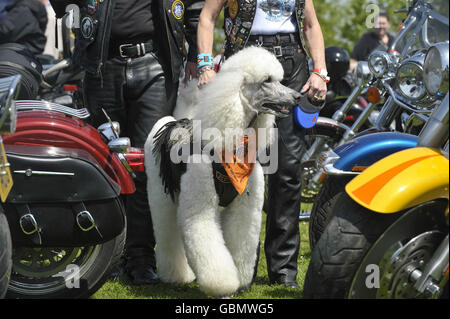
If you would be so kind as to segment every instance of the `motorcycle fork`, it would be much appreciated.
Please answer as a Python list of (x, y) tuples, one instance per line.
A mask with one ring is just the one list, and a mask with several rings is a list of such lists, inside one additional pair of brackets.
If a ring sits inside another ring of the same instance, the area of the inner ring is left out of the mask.
[(360, 115), (353, 124), (351, 128), (348, 130), (346, 132), (339, 142), (337, 146), (341, 146), (342, 145), (355, 136), (364, 123), (365, 123), (376, 106), (380, 104), (381, 100), (379, 102), (375, 103), (369, 103), (362, 113)]
[(301, 161), (302, 163), (311, 160), (315, 158), (316, 154), (319, 154), (323, 152), (326, 141), (325, 137), (321, 136), (317, 136), (314, 141), (310, 148), (306, 151), (302, 157)]
[(366, 87), (366, 85), (360, 85), (356, 87), (355, 87), (343, 105), (333, 114), (332, 119), (333, 119), (339, 122), (343, 122), (345, 118), (345, 117), (357, 99), (361, 94), (362, 92)]
[[(322, 136), (318, 136), (315, 140), (313, 144), (304, 155), (302, 159), (302, 163), (308, 161), (312, 160), (316, 161), (316, 159), (317, 155), (323, 153), (328, 147), (326, 138)], [(317, 170), (309, 181), (307, 187), (309, 189), (318, 190), (318, 187), (320, 184), (323, 173), (321, 169), (318, 172)]]
[(395, 103), (391, 96), (386, 101), (386, 102), (381, 111), (376, 121), (375, 126), (377, 128), (381, 130), (388, 129), (394, 121), (401, 110)]
[(411, 272), (410, 277), (414, 284), (415, 289), (422, 293), (427, 292), (431, 294), (432, 298), (439, 298), (445, 285), (448, 281), (449, 271), (449, 234), (445, 238), (434, 253), (430, 260), (423, 271), (416, 269)]

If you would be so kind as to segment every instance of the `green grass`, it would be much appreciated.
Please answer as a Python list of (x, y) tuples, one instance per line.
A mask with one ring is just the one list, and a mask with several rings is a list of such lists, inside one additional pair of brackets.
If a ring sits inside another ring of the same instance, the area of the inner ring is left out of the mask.
[[(201, 292), (196, 283), (182, 286), (167, 284), (159, 284), (144, 286), (131, 286), (125, 276), (117, 279), (106, 282), (102, 288), (94, 294), (92, 298), (99, 299), (204, 299), (210, 297)], [(303, 289), (297, 289), (287, 288), (281, 285), (268, 286), (267, 266), (263, 246), (265, 235), (265, 215), (264, 213), (261, 235), (261, 243), (260, 256), (257, 277), (251, 288), (247, 291), (237, 295), (235, 299), (281, 299), (302, 298), (302, 293)], [(304, 280), (309, 263), (310, 257), (310, 251), (308, 235), (308, 222), (299, 222), (301, 238), (300, 252), (298, 259), (298, 284), (303, 287)]]

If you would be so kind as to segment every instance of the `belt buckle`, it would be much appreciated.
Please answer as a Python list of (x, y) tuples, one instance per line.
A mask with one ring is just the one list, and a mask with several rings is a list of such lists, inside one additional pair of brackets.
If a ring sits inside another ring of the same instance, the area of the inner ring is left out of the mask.
[(281, 46), (274, 46), (273, 48), (275, 56), (277, 57), (281, 57), (283, 56), (282, 51), (282, 50)]
[(120, 57), (124, 58), (128, 58), (129, 56), (125, 54), (124, 55), (123, 49), (126, 48), (131, 47), (134, 45), (132, 44), (123, 44), (119, 46), (119, 53)]

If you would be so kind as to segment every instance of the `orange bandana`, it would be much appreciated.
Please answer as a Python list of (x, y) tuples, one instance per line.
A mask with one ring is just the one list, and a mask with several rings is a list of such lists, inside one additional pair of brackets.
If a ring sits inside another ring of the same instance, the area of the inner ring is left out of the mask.
[(255, 165), (256, 151), (256, 147), (252, 147), (250, 157), (249, 159), (249, 149), (248, 136), (244, 136), (239, 142), (236, 147), (236, 149), (233, 154), (227, 154), (225, 150), (222, 154), (222, 164), (232, 183), (237, 192), (241, 195), (245, 190), (250, 176), (252, 172)]

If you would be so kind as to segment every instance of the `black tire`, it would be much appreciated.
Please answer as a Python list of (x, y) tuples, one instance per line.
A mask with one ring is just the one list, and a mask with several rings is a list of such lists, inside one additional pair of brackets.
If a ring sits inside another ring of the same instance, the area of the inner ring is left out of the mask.
[(0, 300), (5, 296), (8, 286), (10, 274), (12, 266), (12, 248), (11, 237), (8, 223), (5, 215), (4, 215), (2, 207), (0, 205)]
[(346, 193), (345, 196), (341, 196), (336, 203), (336, 214), (332, 217), (312, 252), (310, 264), (305, 279), (304, 294), (304, 298), (310, 299), (335, 298), (346, 298), (348, 294), (353, 278), (362, 260), (371, 246), (379, 237), (401, 214), (377, 214), (357, 204)]
[(39, 281), (35, 281), (31, 278), (27, 278), (21, 275), (15, 273), (15, 265), (13, 264), (11, 279), (6, 297), (9, 298), (19, 298), (23, 299), (34, 298), (40, 299), (45, 298), (87, 298), (101, 288), (108, 278), (114, 266), (118, 264), (121, 256), (124, 249), (126, 236), (126, 226), (121, 234), (115, 238), (103, 244), (91, 247), (84, 247), (89, 249), (93, 249), (98, 252), (91, 261), (90, 259), (88, 268), (84, 271), (80, 271), (82, 274), (79, 279), (79, 288), (68, 288), (66, 281), (60, 279), (59, 285), (51, 291), (49, 290), (45, 291), (39, 286)]
[(327, 176), (323, 182), (321, 189), (315, 198), (313, 207), (311, 212), (309, 224), (309, 240), (311, 249), (313, 249), (320, 238), (326, 227), (334, 214), (335, 208), (335, 204), (338, 198), (344, 194), (345, 194), (345, 186), (354, 176)]

